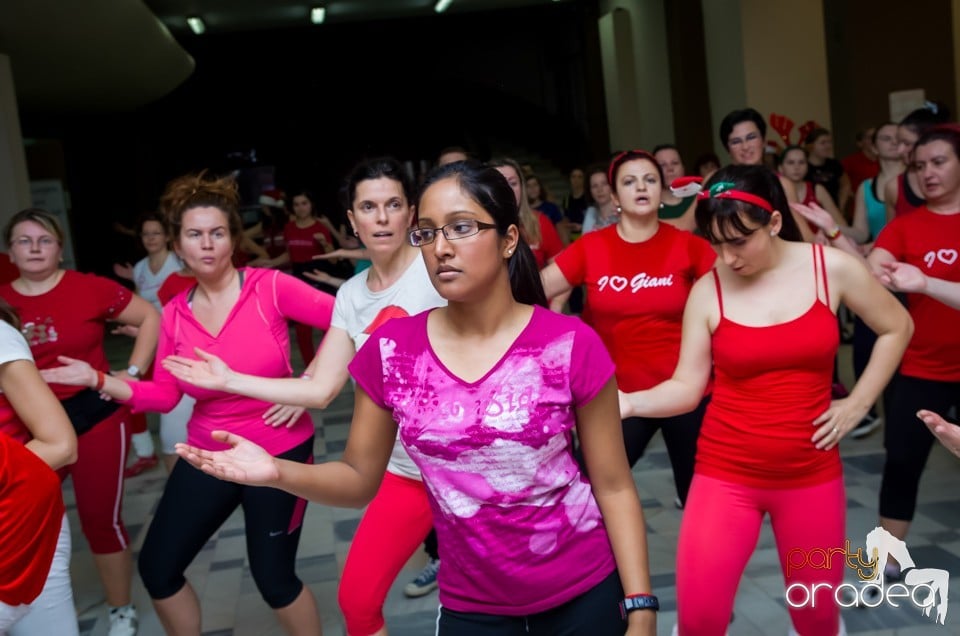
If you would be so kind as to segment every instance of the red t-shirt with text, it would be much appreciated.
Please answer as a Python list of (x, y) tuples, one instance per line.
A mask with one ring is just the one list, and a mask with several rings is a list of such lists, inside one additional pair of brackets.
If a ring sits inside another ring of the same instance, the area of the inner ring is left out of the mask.
[(299, 227), (292, 221), (285, 226), (284, 237), (291, 262), (296, 264), (310, 262), (313, 256), (324, 252), (323, 248), (313, 235), (318, 233), (323, 234), (328, 244), (334, 246), (333, 238), (328, 228), (318, 221), (304, 228)]
[[(909, 214), (896, 217), (886, 225), (877, 238), (875, 247), (887, 250), (896, 260), (917, 266), (926, 276), (960, 283), (960, 263), (957, 256), (960, 251), (960, 213), (945, 215), (932, 212), (924, 205)], [(907, 294), (907, 306), (916, 328), (902, 360), (900, 371), (903, 375), (924, 379), (955, 382), (960, 380), (960, 312), (924, 294)]]
[(716, 253), (706, 240), (661, 222), (656, 234), (646, 242), (632, 243), (621, 238), (616, 225), (585, 234), (557, 256), (555, 262), (572, 286), (586, 285), (586, 305), (585, 320), (597, 331), (615, 362), (619, 389), (628, 392), (647, 389), (671, 377), (678, 361), (684, 308), (693, 283), (715, 265)]

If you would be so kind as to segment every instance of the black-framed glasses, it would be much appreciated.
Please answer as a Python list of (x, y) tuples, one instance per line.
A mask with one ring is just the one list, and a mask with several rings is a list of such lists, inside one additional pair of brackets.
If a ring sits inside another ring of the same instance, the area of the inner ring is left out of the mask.
[(442, 233), (446, 240), (456, 240), (466, 238), (478, 234), (481, 230), (496, 229), (497, 225), (470, 219), (463, 219), (449, 223), (438, 228), (414, 228), (409, 233), (409, 243), (417, 248), (434, 243), (438, 233)]

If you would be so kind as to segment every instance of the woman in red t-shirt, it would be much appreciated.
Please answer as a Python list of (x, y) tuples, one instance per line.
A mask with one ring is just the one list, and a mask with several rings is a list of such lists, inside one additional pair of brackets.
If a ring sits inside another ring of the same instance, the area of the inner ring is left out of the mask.
[[(61, 268), (64, 234), (55, 215), (32, 207), (14, 214), (6, 226), (4, 236), (21, 277), (0, 287), (0, 295), (18, 312), (23, 322), (23, 331), (39, 370), (61, 366), (60, 356), (84, 360), (100, 372), (110, 373), (110, 365), (103, 345), (108, 321), (140, 327), (126, 367), (116, 374), (123, 379), (136, 377), (152, 363), (159, 331), (160, 315), (152, 305), (112, 279)], [(122, 517), (124, 463), (130, 440), (129, 408), (101, 399), (96, 390), (61, 384), (50, 384), (78, 432), (77, 462), (63, 470), (72, 477), (79, 516), (103, 585), (112, 627), (136, 630), (137, 616), (130, 599), (133, 564), (129, 538)]]
[[(619, 153), (610, 164), (607, 177), (613, 188), (614, 203), (620, 211), (617, 223), (583, 235), (559, 255), (541, 274), (548, 297), (553, 297), (585, 284), (586, 288), (584, 320), (597, 331), (614, 360), (618, 387), (626, 393), (650, 388), (669, 378), (678, 362), (683, 309), (694, 282), (713, 267), (717, 255), (707, 241), (658, 219), (663, 187), (662, 169), (654, 156), (642, 150)], [(703, 398), (690, 412), (667, 418), (624, 418), (622, 428), (629, 461), (632, 467), (642, 456), (653, 435), (662, 430), (673, 469), (679, 507), (685, 502), (692, 477), (697, 439), (707, 399)]]
[[(960, 332), (957, 328), (960, 312), (928, 293), (907, 293), (906, 304), (917, 327), (891, 388), (886, 418), (885, 435), (886, 460), (881, 484), (879, 516), (881, 525), (900, 540), (906, 537), (915, 511), (919, 482), (934, 439), (926, 427), (918, 425), (915, 415), (920, 408), (945, 413), (953, 406), (960, 407)], [(952, 124), (931, 128), (919, 138), (915, 147), (913, 172), (918, 179), (927, 204), (889, 222), (880, 233), (867, 260), (879, 276), (889, 275), (890, 264), (897, 261), (913, 265), (929, 278), (960, 282), (960, 158), (960, 126)], [(899, 575), (899, 567), (891, 562), (887, 568), (888, 576), (895, 578)]]
[[(336, 295), (336, 287), (325, 283), (317, 282), (304, 274), (316, 270), (328, 271), (336, 265), (328, 261), (314, 260), (314, 256), (332, 251), (335, 247), (329, 219), (325, 224), (317, 215), (314, 196), (306, 190), (299, 190), (292, 197), (293, 217), (285, 226), (282, 232), (285, 249), (270, 259), (257, 259), (251, 262), (250, 266), (281, 268), (289, 265), (295, 276), (317, 288), (332, 295)], [(294, 329), (299, 350), (304, 364), (309, 364), (316, 352), (313, 340), (313, 327), (295, 322)]]
[[(720, 170), (711, 178), (696, 211), (698, 229), (715, 245), (720, 257), (718, 266), (694, 285), (686, 305), (679, 362), (671, 378), (651, 389), (621, 396), (621, 411), (629, 416), (664, 417), (695, 408), (714, 371), (713, 393), (706, 411), (698, 443), (695, 472), (680, 529), (676, 576), (679, 631), (683, 634), (723, 634), (730, 619), (738, 583), (756, 544), (764, 516), (769, 512), (781, 564), (796, 564), (787, 558), (796, 550), (844, 550), (846, 505), (838, 441), (859, 423), (893, 374), (913, 328), (905, 309), (877, 282), (860, 260), (839, 250), (803, 242), (786, 199), (776, 174), (761, 166), (732, 166)], [(843, 580), (844, 559), (833, 559), (828, 568), (785, 567), (786, 598), (796, 632), (831, 636), (840, 630), (839, 608), (831, 597)], [(859, 314), (879, 336), (869, 364), (847, 399), (831, 400), (832, 365), (839, 345), (836, 311), (841, 302)], [(791, 595), (799, 586), (812, 594), (812, 585), (819, 585), (815, 604)]]

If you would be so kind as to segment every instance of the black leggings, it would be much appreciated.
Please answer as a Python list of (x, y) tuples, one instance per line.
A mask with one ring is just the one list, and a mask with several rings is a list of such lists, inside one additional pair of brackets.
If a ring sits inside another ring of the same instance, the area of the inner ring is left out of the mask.
[(705, 410), (710, 398), (706, 396), (694, 410), (686, 414), (664, 418), (645, 418), (637, 417), (625, 419), (622, 423), (625, 445), (629, 463), (632, 468), (643, 455), (652, 438), (658, 430), (662, 431), (668, 454), (671, 462), (676, 490), (681, 503), (685, 503), (693, 476), (697, 442)]
[[(303, 589), (303, 584), (295, 574), (295, 562), (306, 502), (286, 492), (274, 488), (245, 486), (217, 479), (198, 470), (184, 461), (178, 461), (168, 479), (139, 556), (139, 572), (150, 597), (158, 600), (168, 598), (181, 590), (186, 582), (184, 572), (211, 537), (238, 506), (243, 506), (247, 549), (252, 576), (263, 598), (272, 609), (284, 608), (294, 601)], [(312, 461), (313, 437), (277, 457), (303, 463)]]
[[(663, 418), (632, 417), (622, 420), (622, 429), (628, 461), (631, 468), (639, 461), (656, 432), (662, 429), (665, 442), (673, 470), (674, 480), (678, 497), (684, 506), (693, 476), (697, 442), (705, 410), (710, 398), (707, 395), (693, 411), (681, 415)], [(574, 456), (583, 471), (587, 473), (579, 442), (574, 449)]]
[(928, 409), (945, 416), (951, 406), (960, 408), (960, 382), (944, 382), (897, 375), (892, 383), (884, 435), (886, 458), (880, 492), (880, 516), (892, 519), (910, 521), (914, 516), (920, 479), (935, 439), (923, 422), (916, 417), (917, 410)]
[(619, 604), (624, 595), (618, 572), (614, 571), (611, 575), (583, 594), (557, 607), (540, 613), (527, 616), (506, 616), (486, 614), (456, 612), (441, 606), (437, 635), (442, 636), (623, 636), (628, 623), (620, 616)]

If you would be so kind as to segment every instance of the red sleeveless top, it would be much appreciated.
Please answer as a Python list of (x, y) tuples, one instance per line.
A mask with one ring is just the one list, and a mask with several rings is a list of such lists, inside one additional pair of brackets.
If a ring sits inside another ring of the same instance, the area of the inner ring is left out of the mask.
[(731, 321), (724, 315), (720, 282), (715, 269), (714, 275), (721, 316), (712, 338), (715, 380), (712, 399), (706, 411), (698, 443), (695, 472), (751, 487), (768, 488), (787, 488), (811, 486), (829, 481), (843, 475), (838, 448), (826, 451), (816, 449), (811, 439), (815, 429), (811, 423), (830, 406), (834, 360), (839, 346), (838, 322), (830, 307), (822, 245), (813, 245), (813, 276), (811, 282), (818, 289), (813, 305), (802, 315), (789, 321), (769, 326), (751, 327)]

